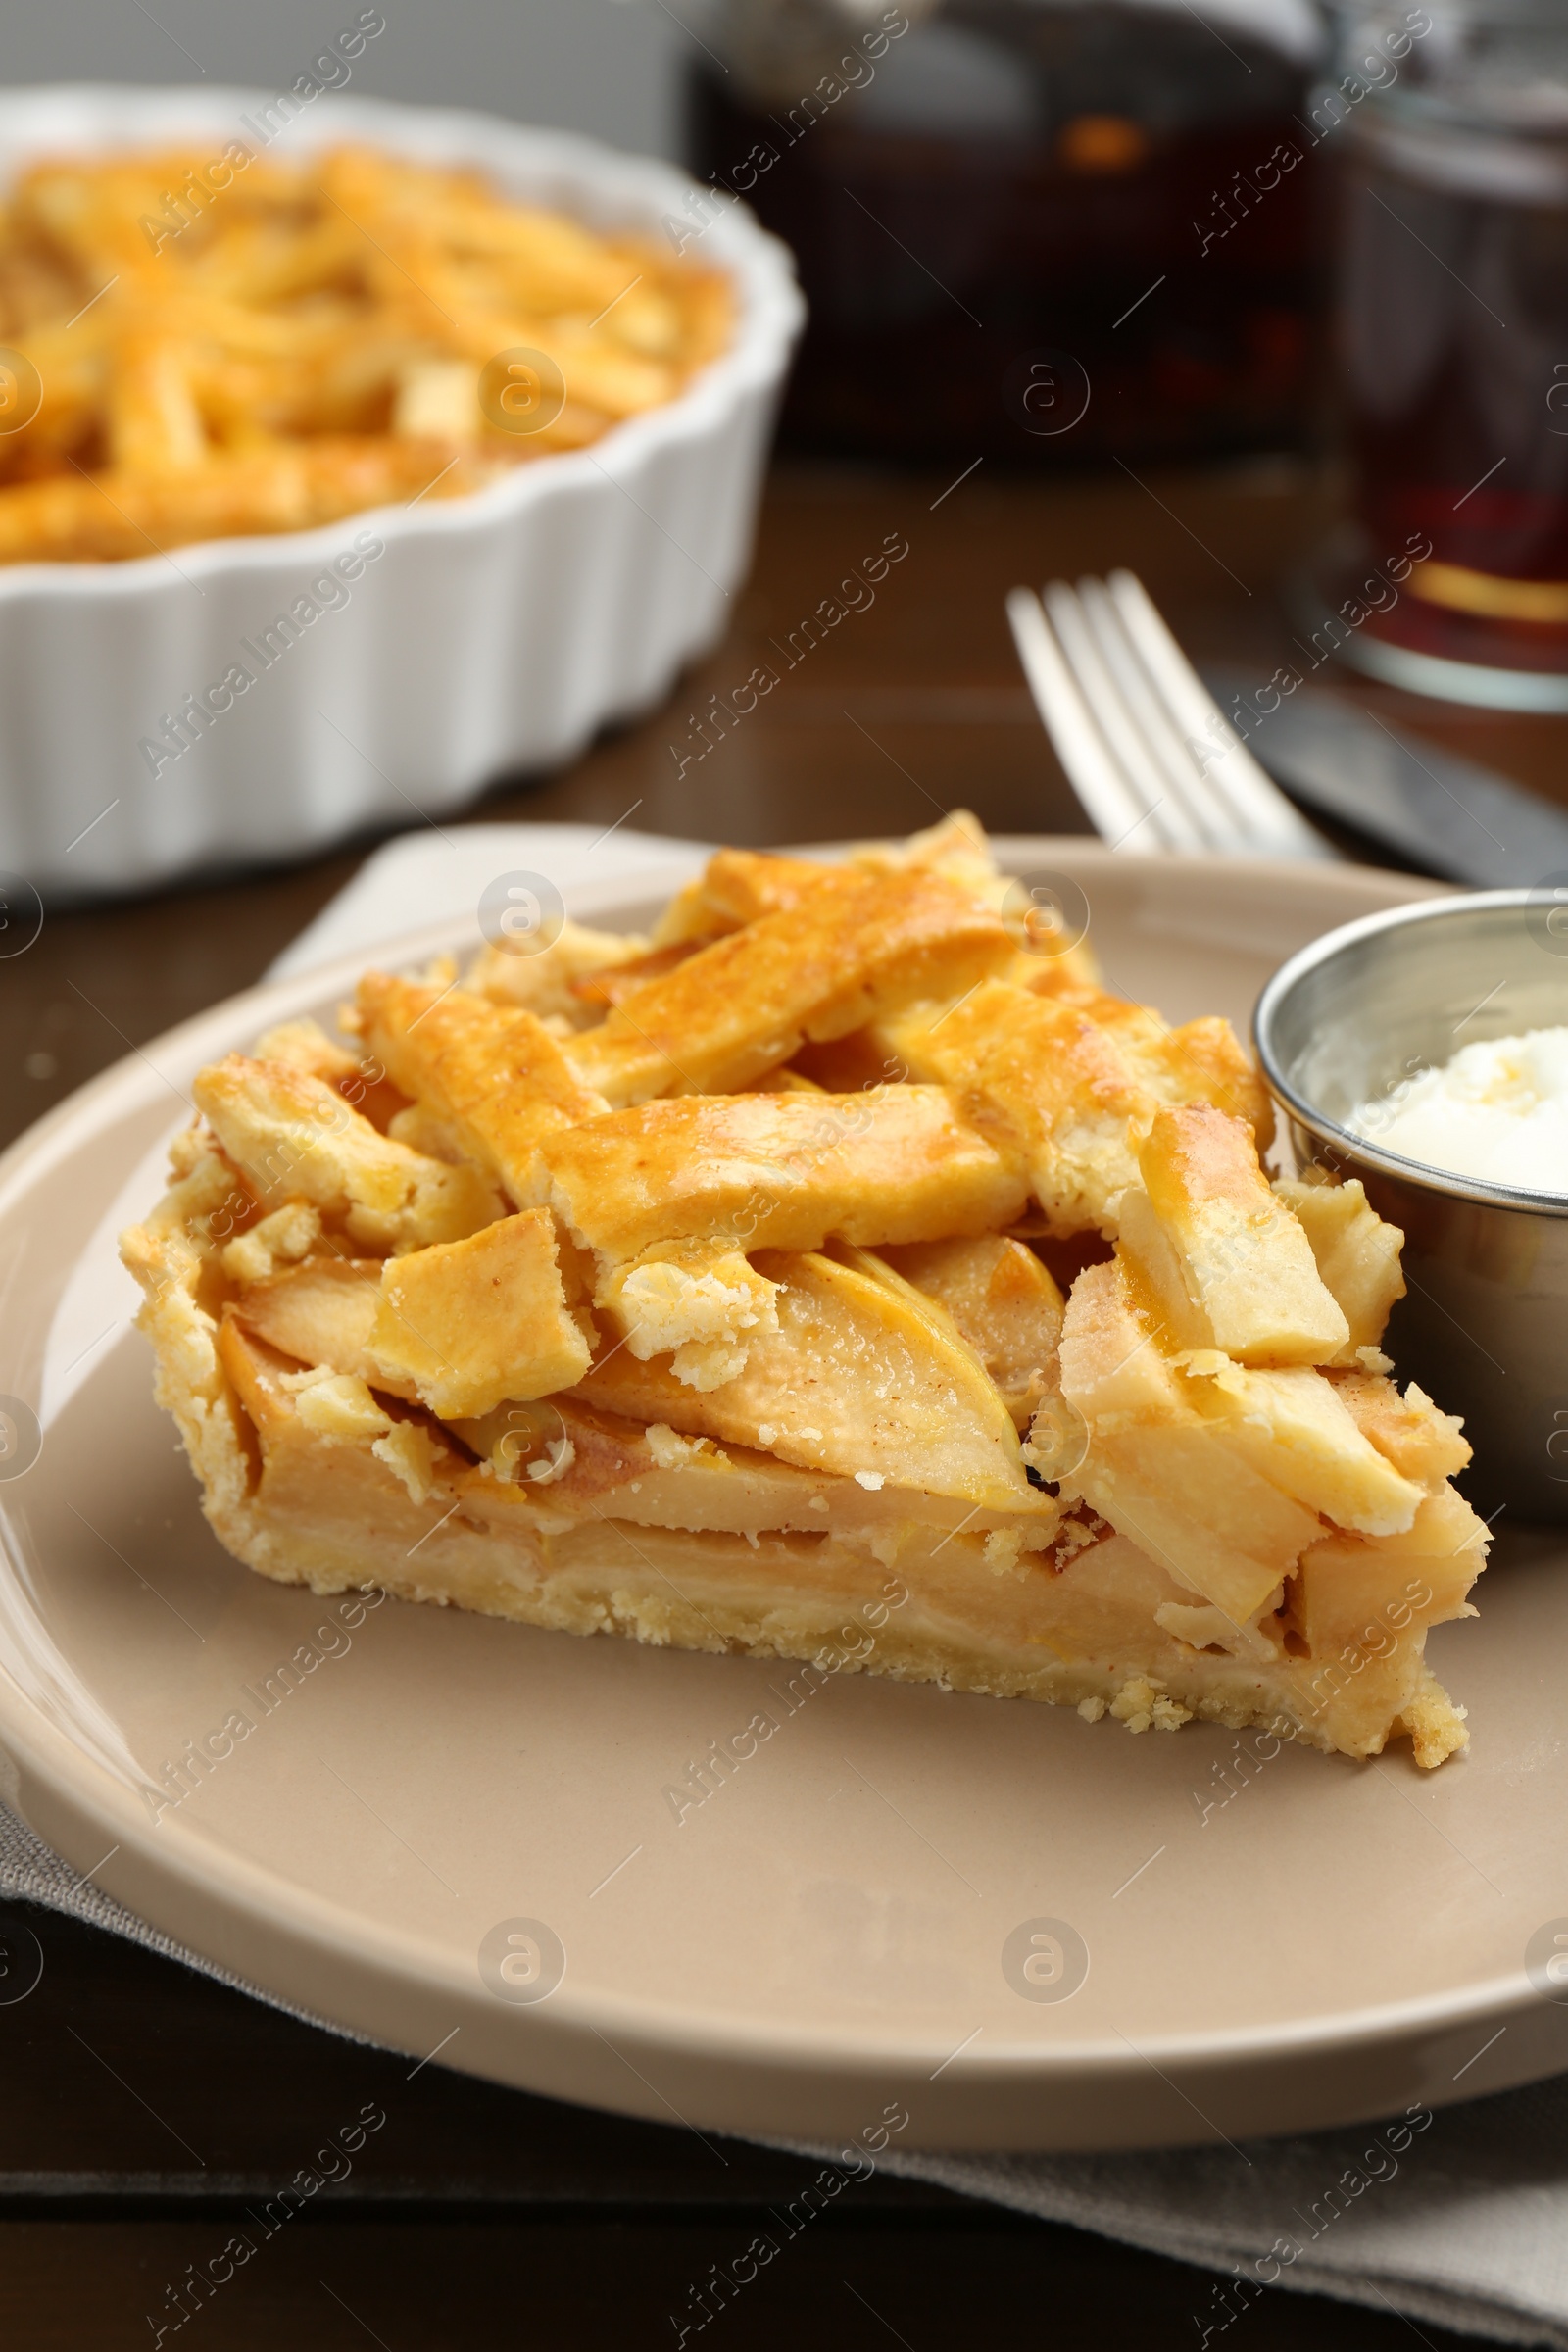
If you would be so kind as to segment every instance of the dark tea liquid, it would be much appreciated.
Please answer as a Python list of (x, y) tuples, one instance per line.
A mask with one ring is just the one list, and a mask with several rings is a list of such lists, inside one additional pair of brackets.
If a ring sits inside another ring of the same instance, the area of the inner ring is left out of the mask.
[(1432, 554), (1412, 572), (1405, 597), (1378, 632), (1415, 650), (1475, 663), (1553, 670), (1568, 667), (1568, 138), (1468, 132), (1374, 120), (1370, 111), (1348, 130), (1341, 183), (1340, 358), (1359, 514), (1370, 560), (1429, 541)]
[[(1303, 122), (1306, 72), (1244, 38), (1222, 44), (1176, 9), (960, 7), (955, 0), (942, 19), (994, 34), (1034, 113), (1008, 136), (889, 127), (855, 94), (823, 110), (747, 97), (737, 74), (698, 74), (690, 89), (688, 153), (698, 177), (736, 191), (794, 250), (810, 311), (782, 417), (786, 442), (812, 451), (963, 464), (980, 456), (1046, 465), (1291, 447), (1306, 434), (1320, 291), (1315, 138)], [(877, 67), (890, 75), (906, 63), (898, 46)]]

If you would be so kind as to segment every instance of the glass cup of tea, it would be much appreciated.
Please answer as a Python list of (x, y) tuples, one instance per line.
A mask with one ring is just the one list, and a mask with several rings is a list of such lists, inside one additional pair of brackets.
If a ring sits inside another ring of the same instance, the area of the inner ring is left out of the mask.
[(1421, 694), (1500, 708), (1568, 710), (1568, 4), (1548, 0), (1331, 0), (1333, 65), (1311, 107), (1313, 131), (1336, 160), (1336, 338), (1342, 436), (1349, 464), (1353, 521), (1315, 563), (1305, 599), (1315, 642), (1359, 669)]

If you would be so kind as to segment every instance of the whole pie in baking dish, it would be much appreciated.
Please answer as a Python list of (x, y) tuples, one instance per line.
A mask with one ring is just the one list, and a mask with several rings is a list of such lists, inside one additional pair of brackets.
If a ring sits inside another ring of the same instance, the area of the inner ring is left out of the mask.
[(566, 928), (532, 956), (485, 950), (466, 973), (367, 974), (336, 1040), (299, 1021), (201, 1073), (167, 1197), (122, 1248), (147, 1296), (141, 1317), (220, 1541), (258, 1571), (323, 1592), (361, 1585), (576, 1633), (798, 1659), (1108, 1712), (1136, 1731), (1203, 1717), (1363, 1757), (1401, 1734), (1430, 1767), (1467, 1742), (1462, 1717), (1424, 1663), (1427, 1628), (1467, 1614), (1487, 1531), (1449, 1482), (1469, 1456), (1458, 1426), (1412, 1385), (1401, 1396), (1381, 1347), (1402, 1243), (1352, 1184), (1268, 1178), (1269, 1102), (1225, 1021), (1175, 1026), (1102, 987), (1086, 950), (1018, 920), (974, 820), (958, 817), (904, 846), (831, 863), (720, 851), (645, 940)]

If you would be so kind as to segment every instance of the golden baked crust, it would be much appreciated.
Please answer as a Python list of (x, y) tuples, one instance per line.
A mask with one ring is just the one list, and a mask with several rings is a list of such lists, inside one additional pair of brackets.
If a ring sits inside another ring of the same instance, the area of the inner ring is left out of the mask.
[[(1401, 1246), (1356, 1188), (1269, 1183), (1257, 1153), (1267, 1109), (1225, 1023), (1166, 1024), (1107, 991), (1081, 947), (1070, 961), (1031, 952), (971, 818), (839, 866), (725, 852), (677, 899), (655, 946), (577, 933), (533, 956), (482, 956), (462, 986), (368, 975), (346, 1020), (362, 1054), (298, 1022), (202, 1074), (170, 1193), (122, 1249), (147, 1295), (141, 1320), (221, 1542), (266, 1575), (329, 1591), (362, 1584), (558, 1629), (819, 1662), (1110, 1713), (1136, 1731), (1203, 1717), (1359, 1756), (1408, 1735), (1418, 1763), (1440, 1764), (1468, 1735), (1423, 1659), (1429, 1626), (1465, 1614), (1488, 1536), (1448, 1480), (1469, 1457), (1459, 1428), (1414, 1388), (1400, 1396), (1379, 1348)], [(1045, 1259), (1071, 1235), (1076, 1271), (1063, 1296)]]
[(597, 233), (564, 216), (509, 200), (480, 174), (348, 145), (294, 159), (263, 154), (242, 115), (224, 150), (40, 157), (24, 166), (0, 205), (0, 339), (24, 360), (0, 440), (0, 561), (127, 561), (190, 541), (313, 528), (368, 508), (471, 494), (520, 463), (592, 444), (617, 422), (674, 399), (729, 340), (733, 298), (725, 275), (672, 252), (666, 239)]
[(1015, 946), (1004, 922), (958, 884), (921, 869), (897, 877), (824, 868), (808, 890), (701, 949), (668, 974), (649, 982), (575, 1044), (572, 1056), (586, 1078), (617, 1105), (674, 1093), (720, 1093), (746, 1087), (790, 1059), (803, 1044), (837, 1039), (920, 997), (951, 1001), (1012, 960)]

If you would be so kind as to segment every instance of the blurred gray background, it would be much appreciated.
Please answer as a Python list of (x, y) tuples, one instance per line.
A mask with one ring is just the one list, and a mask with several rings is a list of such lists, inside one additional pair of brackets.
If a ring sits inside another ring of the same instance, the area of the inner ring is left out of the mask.
[[(674, 156), (677, 142), (675, 95), (678, 56), (693, 40), (658, 0), (375, 0), (387, 27), (358, 58), (349, 89), (377, 96), (479, 107), (524, 122), (579, 129), (632, 151)], [(9, 86), (67, 80), (145, 83), (242, 82), (276, 90), (290, 85), (333, 34), (354, 24), (366, 0), (64, 0), (64, 6), (8, 9), (1, 62)]]

